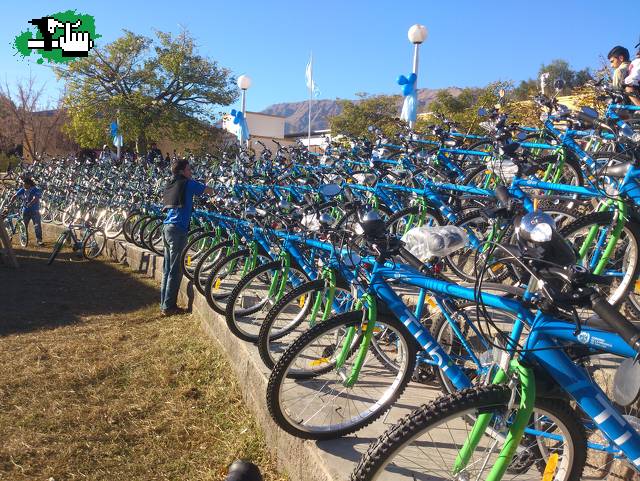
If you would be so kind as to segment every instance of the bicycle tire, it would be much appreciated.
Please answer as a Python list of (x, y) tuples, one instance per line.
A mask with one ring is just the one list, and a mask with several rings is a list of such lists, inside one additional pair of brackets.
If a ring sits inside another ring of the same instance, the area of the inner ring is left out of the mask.
[[(229, 277), (229, 272), (222, 274), (225, 276), (218, 275), (223, 271), (225, 267), (232, 263), (234, 264), (234, 269), (239, 267), (248, 260), (251, 253), (250, 249), (242, 249), (222, 258), (213, 266), (207, 278), (205, 289), (205, 297), (209, 306), (218, 314), (224, 315), (226, 311), (226, 303), (231, 292), (237, 283), (243, 277), (241, 272), (235, 271), (233, 277)], [(258, 255), (259, 258), (266, 259), (266, 262), (271, 261), (269, 257)], [(222, 281), (226, 283), (222, 287)]]
[[(624, 275), (621, 282), (613, 289), (613, 293), (607, 294), (607, 300), (612, 304), (618, 306), (629, 297), (635, 282), (640, 274), (640, 224), (629, 218), (625, 223), (623, 231), (626, 235), (630, 245), (635, 252), (626, 259), (630, 264), (623, 266)], [(572, 234), (576, 234), (580, 230), (590, 226), (599, 226), (603, 227), (612, 225), (615, 213), (612, 211), (606, 211), (602, 212), (595, 212), (579, 218), (559, 230), (559, 234), (566, 238), (570, 238)], [(627, 304), (632, 305), (632, 301)]]
[(135, 224), (140, 218), (142, 214), (140, 211), (134, 211), (127, 216), (123, 224), (122, 232), (124, 236), (126, 241), (133, 244), (133, 240), (131, 234), (132, 229)]
[(163, 222), (159, 222), (149, 234), (149, 239), (147, 242), (153, 252), (160, 257), (164, 257), (164, 243), (163, 230), (164, 226)]
[[(329, 381), (318, 381), (318, 377), (327, 374), (329, 379), (335, 379), (336, 386), (341, 386), (342, 382), (341, 374), (347, 363), (336, 373), (334, 360), (329, 359), (339, 350), (340, 337), (351, 328), (361, 326), (363, 318), (362, 311), (350, 311), (321, 322), (305, 332), (288, 348), (273, 368), (267, 387), (267, 405), (272, 419), (285, 431), (299, 438), (321, 440), (334, 439), (357, 431), (373, 422), (385, 413), (402, 394), (411, 379), (416, 363), (417, 343), (401, 322), (392, 317), (377, 320), (377, 326), (384, 325), (395, 330), (402, 348), (402, 366), (397, 370), (374, 366), (373, 362), (369, 363), (375, 356), (367, 357), (365, 366), (357, 379), (361, 381), (369, 375), (376, 379), (376, 387), (372, 387), (364, 380), (361, 385), (367, 385), (366, 393), (350, 396), (348, 392), (344, 397), (326, 393), (327, 402), (321, 402), (319, 409), (308, 419), (301, 418), (304, 412), (294, 414), (288, 411), (280, 395), (286, 393), (293, 396), (293, 400), (297, 402), (301, 398), (296, 391), (287, 387), (288, 381), (295, 387), (314, 396), (313, 387), (323, 390), (330, 386)], [(355, 414), (345, 421), (331, 426), (322, 425), (314, 426), (308, 423), (326, 408), (331, 413), (341, 413), (335, 417), (351, 416), (351, 400), (356, 398), (365, 411)], [(342, 347), (348, 349), (347, 361), (354, 359), (362, 336), (359, 331), (351, 346)], [(301, 369), (293, 369), (299, 354), (305, 368)], [(302, 354), (308, 346), (318, 350), (318, 354)], [(335, 407), (327, 401), (345, 402), (345, 406)], [(320, 339), (327, 334), (327, 346), (322, 347)], [(390, 387), (382, 388), (380, 393), (375, 388), (383, 386), (387, 380)], [(311, 406), (311, 401), (304, 407), (314, 409), (319, 406)], [(351, 387), (352, 391), (359, 385), (357, 381)], [(309, 380), (309, 388), (304, 382)]]
[(70, 232), (66, 231), (59, 236), (47, 261), (47, 265), (51, 265), (62, 248), (64, 244), (68, 237), (69, 233)]
[(191, 266), (186, 264), (192, 264), (195, 259), (199, 260), (204, 253), (205, 252), (196, 251), (197, 254), (194, 259), (193, 255), (189, 256), (189, 251), (192, 249), (193, 245), (198, 243), (209, 237), (214, 240), (216, 233), (210, 232), (202, 232), (189, 240), (181, 252), (181, 264), (184, 276), (190, 281), (194, 281), (194, 273), (197, 262), (194, 267), (190, 269)]
[[(82, 254), (85, 259), (91, 260), (96, 258), (100, 256), (104, 250), (106, 246), (107, 238), (106, 234), (103, 229), (92, 229), (92, 232), (83, 240), (82, 245)], [(96, 245), (91, 245), (90, 242), (96, 242)], [(102, 240), (97, 239), (101, 236)], [(97, 249), (93, 248), (97, 246)]]
[[(247, 318), (252, 316), (262, 311), (265, 305), (269, 305), (269, 298), (262, 299), (256, 304), (250, 307), (237, 308), (237, 303), (241, 298), (243, 291), (255, 280), (261, 277), (268, 292), (272, 278), (268, 276), (269, 271), (277, 271), (282, 274), (283, 265), (281, 260), (276, 260), (259, 266), (248, 273), (241, 279), (231, 293), (226, 303), (225, 318), (228, 327), (232, 333), (242, 340), (255, 343), (258, 339), (259, 329), (251, 329), (258, 332), (253, 332), (247, 331), (247, 327), (243, 328), (240, 324), (246, 324), (248, 320), (251, 324), (255, 323)], [(289, 272), (291, 273), (295, 272), (300, 279), (308, 280), (306, 274), (295, 266), (291, 266)], [(257, 315), (255, 320), (261, 324), (264, 318), (260, 319)], [(291, 286), (288, 280), (286, 286)]]
[[(453, 435), (454, 429), (438, 431), (440, 424), (451, 423), (456, 416), (462, 418), (456, 423), (459, 430), (471, 430), (471, 421), (478, 413), (507, 412), (512, 390), (503, 385), (489, 385), (465, 389), (439, 398), (420, 407), (404, 417), (371, 444), (350, 477), (351, 481), (422, 479), (426, 476), (427, 463), (432, 460), (430, 480), (451, 479), (453, 470), (449, 467), (440, 465), (448, 459), (455, 460), (457, 455), (456, 442), (463, 442), (464, 434), (456, 433), (460, 440), (456, 440)], [(585, 466), (587, 453), (585, 432), (582, 424), (567, 402), (559, 400), (536, 398), (533, 418), (538, 424), (547, 421), (549, 428), (554, 425), (562, 429), (562, 433), (567, 440), (567, 456), (560, 457), (554, 472), (556, 481), (580, 481)], [(523, 469), (533, 469), (533, 479), (540, 479), (546, 465), (538, 438), (525, 435), (519, 444), (521, 448), (531, 447), (538, 458), (526, 458), (526, 454), (517, 454), (502, 479), (506, 481), (513, 479), (522, 479)], [(473, 458), (467, 465), (471, 470), (476, 463), (480, 470), (480, 474), (470, 473), (459, 479), (478, 479), (483, 471), (486, 475), (490, 471), (484, 467), (493, 465), (489, 459), (484, 461)], [(417, 476), (411, 473), (409, 466), (394, 464), (387, 472), (383, 472), (395, 458), (408, 464), (411, 456), (424, 462)], [(417, 455), (410, 451), (414, 442), (426, 451)], [(497, 436), (489, 434), (500, 429), (485, 434), (484, 440), (498, 441)], [(449, 448), (452, 452), (450, 457), (437, 450)], [(514, 465), (514, 461), (525, 465), (521, 466)], [(487, 449), (478, 445), (477, 450)], [(532, 444), (523, 446), (526, 441)], [(424, 434), (429, 434), (429, 439)]]
[(141, 215), (138, 219), (133, 225), (129, 234), (130, 238), (130, 242), (139, 247), (143, 247), (139, 245), (139, 237), (141, 229), (145, 222), (151, 219), (153, 217), (149, 215)]
[(23, 220), (19, 219), (16, 223), (16, 231), (18, 235), (20, 246), (24, 248), (28, 246), (29, 236), (27, 226)]
[[(203, 254), (196, 265), (193, 275), (194, 279), (193, 281), (196, 288), (204, 297), (205, 294), (205, 289), (208, 273), (216, 262), (221, 259), (223, 253), (223, 249), (233, 247), (233, 242), (230, 240), (226, 240), (218, 243)], [(209, 263), (210, 256), (214, 255), (213, 259)]]

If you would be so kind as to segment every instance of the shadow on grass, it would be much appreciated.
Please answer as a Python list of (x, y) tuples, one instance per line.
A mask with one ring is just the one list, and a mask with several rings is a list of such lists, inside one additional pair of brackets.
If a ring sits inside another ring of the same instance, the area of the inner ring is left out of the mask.
[(22, 333), (40, 329), (48, 329), (71, 324), (79, 321), (82, 316), (101, 315), (131, 312), (159, 302), (159, 294), (157, 290), (128, 274), (105, 262), (79, 260), (77, 255), (66, 251), (61, 252), (51, 266), (46, 265), (50, 251), (16, 250), (20, 269), (0, 268), (0, 336), (16, 333)]

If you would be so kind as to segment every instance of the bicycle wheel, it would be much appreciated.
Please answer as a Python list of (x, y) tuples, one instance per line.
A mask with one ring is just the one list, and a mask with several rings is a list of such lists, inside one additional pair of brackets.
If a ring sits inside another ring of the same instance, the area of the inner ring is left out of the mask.
[[(612, 276), (614, 280), (611, 286), (601, 286), (607, 293), (608, 302), (615, 305), (620, 305), (627, 297), (633, 307), (640, 305), (640, 299), (634, 291), (634, 285), (640, 273), (640, 225), (630, 219), (625, 222), (617, 242), (601, 275)], [(615, 213), (611, 211), (593, 213), (580, 218), (560, 229), (559, 233), (572, 243), (576, 248), (585, 250), (580, 263), (590, 270), (594, 269), (599, 257), (607, 243), (611, 239), (615, 224)], [(593, 227), (597, 231), (592, 245), (585, 245), (585, 241)]]
[[(375, 329), (388, 329), (395, 332), (397, 340), (393, 347), (395, 355), (394, 360), (399, 369), (395, 370), (381, 364), (377, 357), (372, 354), (370, 345), (358, 376), (352, 379), (354, 362), (358, 357), (357, 352), (363, 337), (362, 332), (363, 318), (362, 311), (351, 311), (336, 316), (320, 323), (304, 333), (289, 347), (276, 364), (271, 374), (267, 388), (267, 404), (272, 418), (283, 430), (295, 436), (306, 439), (333, 439), (359, 430), (384, 414), (404, 391), (411, 378), (416, 362), (416, 341), (396, 318), (377, 319)], [(336, 368), (338, 359), (343, 354), (344, 364)]]
[(132, 243), (133, 241), (131, 233), (133, 229), (133, 227), (143, 215), (141, 212), (137, 211), (132, 213), (127, 216), (123, 224), (123, 229), (122, 229), (124, 237), (125, 237), (126, 241)]
[(47, 261), (47, 265), (51, 265), (62, 248), (69, 235), (69, 231), (67, 229), (59, 236)]
[[(444, 258), (446, 263), (455, 274), (466, 282), (474, 282), (476, 277), (476, 269), (475, 264), (478, 250), (468, 244), (467, 246), (457, 250)], [(495, 237), (493, 230), (493, 224), (479, 212), (475, 211), (461, 217), (454, 225), (463, 228), (468, 232), (473, 233), (478, 241), (481, 249), (483, 244), (490, 236)], [(509, 271), (502, 263), (496, 262), (490, 264), (486, 271), (486, 275), (491, 282), (499, 282), (507, 278)], [(503, 236), (509, 236), (513, 229), (511, 226), (506, 226), (507, 231)]]
[[(211, 268), (205, 286), (205, 297), (210, 307), (219, 314), (225, 314), (226, 304), (230, 294), (238, 283), (249, 271), (252, 265), (251, 253), (249, 249), (244, 249), (222, 258)], [(256, 260), (256, 265), (263, 264), (271, 261), (272, 259), (259, 253)]]
[(132, 227), (129, 234), (130, 240), (133, 244), (139, 247), (143, 247), (140, 243), (140, 233), (144, 225), (152, 219), (152, 216), (148, 215), (142, 215), (138, 219)]
[[(455, 325), (455, 329), (441, 312), (434, 321), (432, 329), (434, 337), (456, 365), (462, 369), (467, 377), (472, 382), (478, 382), (488, 370), (493, 362), (492, 345), (498, 339), (496, 328), (483, 322), (483, 326), (478, 326), (476, 320), (476, 312), (477, 304), (469, 302), (458, 304), (453, 312), (448, 312)], [(493, 322), (500, 328), (501, 332), (510, 332), (514, 321), (518, 319), (516, 315), (486, 306), (485, 308), (490, 315)], [(457, 390), (441, 369), (437, 367), (436, 372), (440, 383), (446, 392), (451, 393)], [(462, 339), (455, 333), (457, 329), (462, 335)]]
[(153, 231), (156, 226), (163, 223), (163, 219), (158, 216), (153, 216), (146, 222), (144, 222), (140, 229), (138, 240), (136, 243), (138, 246), (148, 250), (152, 250), (148, 242), (150, 239), (150, 235)]
[[(270, 309), (260, 327), (257, 343), (259, 353), (262, 360), (269, 369), (273, 369), (283, 352), (305, 331), (321, 321), (326, 308), (326, 299), (328, 288), (324, 280), (319, 279), (304, 283), (288, 292)], [(346, 283), (338, 282), (335, 292), (331, 315), (349, 311), (352, 307), (353, 301), (349, 288)], [(321, 296), (318, 306), (314, 309), (317, 295)], [(312, 312), (316, 311), (315, 316), (312, 320)]]
[(401, 236), (407, 232), (410, 228), (421, 226), (434, 226), (443, 224), (441, 215), (436, 211), (428, 207), (416, 205), (401, 210), (391, 215), (387, 221), (387, 228), (390, 233)]
[(148, 236), (147, 243), (153, 252), (158, 256), (163, 257), (164, 255), (163, 228), (164, 226), (163, 222), (158, 222)]
[[(512, 391), (504, 385), (491, 385), (466, 389), (440, 398), (415, 410), (390, 428), (369, 447), (351, 476), (351, 481), (383, 480), (387, 481), (408, 480), (485, 480), (502, 449), (513, 410), (508, 406)], [(562, 401), (538, 398), (527, 428), (530, 432), (545, 433), (537, 436), (525, 434), (509, 467), (501, 480), (540, 481), (544, 472), (550, 472), (553, 481), (580, 481), (586, 460), (586, 441), (582, 425), (568, 404)], [(494, 414), (490, 423), (465, 466), (456, 468), (456, 461), (473, 427), (474, 421), (480, 413)]]
[[(232, 252), (233, 242), (230, 240), (220, 242), (203, 253), (197, 263), (193, 273), (193, 281), (196, 288), (202, 295), (205, 295), (206, 282), (211, 269), (223, 256), (228, 255)], [(186, 263), (190, 263), (188, 259)]]
[(202, 232), (188, 241), (181, 253), (181, 262), (183, 273), (188, 280), (193, 281), (194, 279), (194, 273), (199, 260), (213, 245), (215, 241), (215, 233), (211, 232)]
[(126, 220), (125, 212), (118, 210), (114, 210), (108, 217), (105, 223), (105, 228), (104, 226), (105, 233), (108, 239), (112, 239), (118, 237), (123, 231), (124, 224)]
[(27, 247), (29, 238), (27, 226), (22, 219), (17, 220), (15, 227), (19, 237), (19, 242), (22, 247)]
[(95, 229), (82, 241), (82, 254), (84, 258), (89, 259), (94, 259), (101, 255), (106, 245), (107, 237), (105, 233), (102, 229)]
[[(227, 325), (233, 334), (243, 340), (250, 342), (257, 341), (260, 327), (267, 313), (275, 303), (284, 272), (282, 261), (278, 260), (261, 265), (245, 275), (238, 283), (232, 291), (226, 303), (225, 317)], [(309, 279), (303, 271), (293, 266), (289, 268), (288, 277), (285, 281), (284, 294)], [(274, 280), (276, 273), (278, 277)]]

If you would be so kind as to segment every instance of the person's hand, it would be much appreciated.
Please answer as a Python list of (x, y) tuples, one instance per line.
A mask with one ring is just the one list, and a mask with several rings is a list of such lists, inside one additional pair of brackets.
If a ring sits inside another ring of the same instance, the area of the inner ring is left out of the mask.
[(93, 47), (93, 43), (88, 32), (75, 32), (71, 29), (81, 26), (81, 20), (79, 20), (73, 24), (70, 22), (65, 22), (64, 27), (64, 35), (59, 38), (59, 45), (63, 53), (69, 53), (88, 52)]

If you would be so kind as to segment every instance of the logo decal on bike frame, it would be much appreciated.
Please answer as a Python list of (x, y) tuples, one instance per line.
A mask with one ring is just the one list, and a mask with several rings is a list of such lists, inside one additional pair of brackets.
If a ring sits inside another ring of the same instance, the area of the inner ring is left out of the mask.
[(590, 340), (590, 334), (586, 332), (581, 332), (577, 335), (577, 339), (580, 343), (584, 344), (588, 344)]

